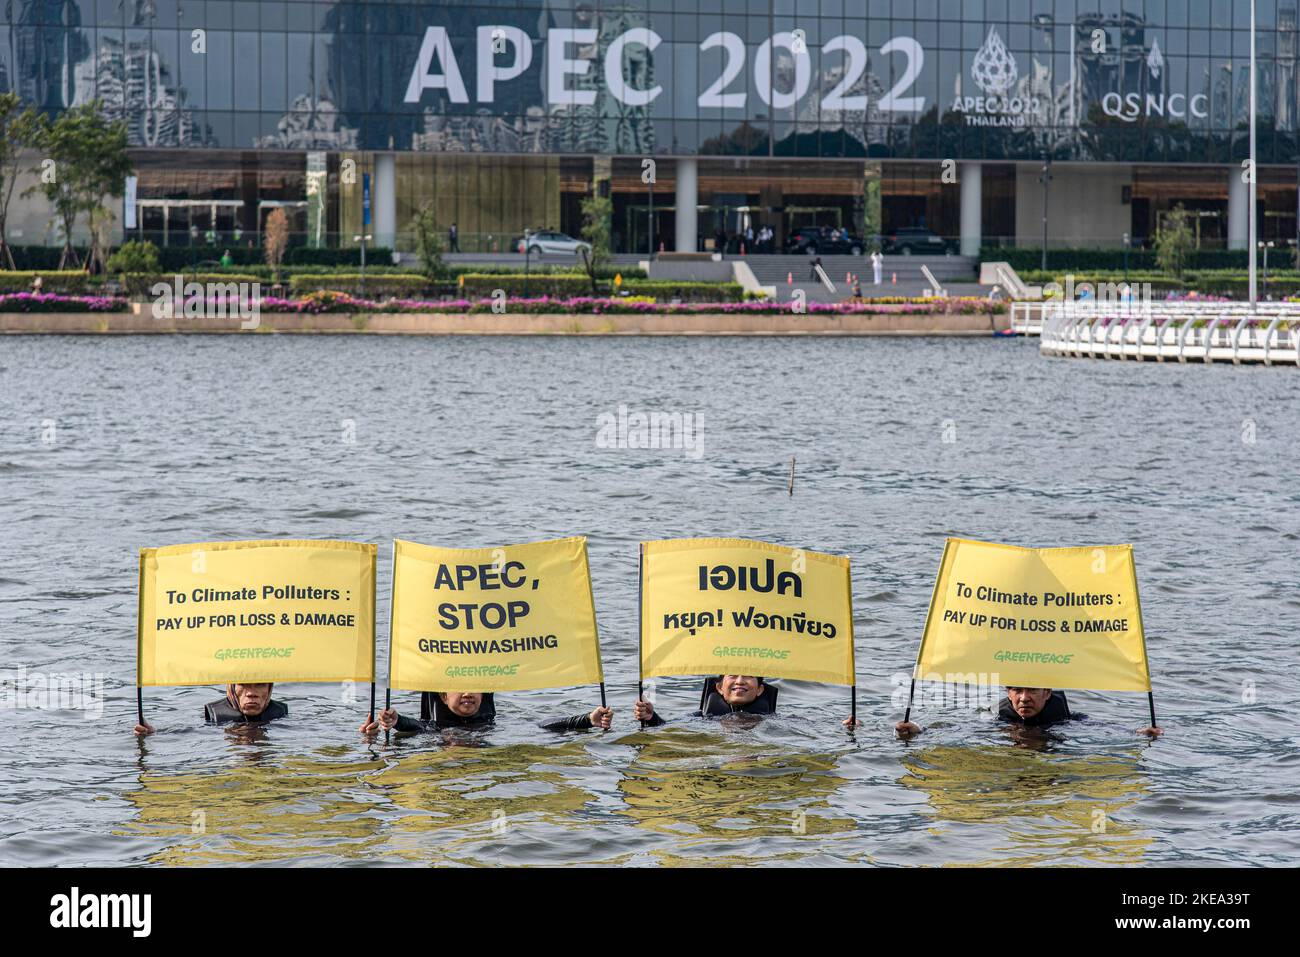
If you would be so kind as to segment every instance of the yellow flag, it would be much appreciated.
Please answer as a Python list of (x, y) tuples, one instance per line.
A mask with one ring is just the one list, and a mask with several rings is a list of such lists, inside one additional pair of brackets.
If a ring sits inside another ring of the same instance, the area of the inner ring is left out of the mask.
[(143, 686), (203, 685), (242, 682), (373, 682), (376, 545), (350, 542), (270, 540), (189, 544), (141, 549), (138, 636), (138, 683)]
[(585, 538), (571, 538), (486, 549), (445, 549), (400, 540), (395, 542), (390, 647), (390, 688), (426, 691), (496, 692), (601, 683), (603, 678)]
[(641, 677), (739, 673), (849, 685), (855, 684), (850, 574), (848, 558), (742, 539), (683, 539), (642, 543), (641, 566)]
[(1042, 688), (1136, 691), (1151, 691), (1140, 604), (1131, 545), (1035, 549), (949, 538), (946, 545), (914, 673), (915, 679)]

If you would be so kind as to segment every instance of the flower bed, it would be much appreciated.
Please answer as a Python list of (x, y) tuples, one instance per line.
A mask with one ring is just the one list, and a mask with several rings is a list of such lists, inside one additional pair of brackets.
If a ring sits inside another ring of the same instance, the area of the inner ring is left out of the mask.
[(19, 293), (0, 293), (0, 313), (49, 313), (120, 312), (127, 310), (127, 302), (123, 298), (104, 296), (78, 296), (55, 293), (42, 293), (23, 292)]
[(854, 300), (837, 303), (808, 303), (797, 310), (794, 302), (761, 301), (706, 303), (662, 303), (647, 297), (552, 297), (492, 299), (458, 299), (438, 301), (407, 299), (391, 299), (380, 302), (358, 298), (345, 293), (321, 291), (297, 299), (263, 298), (260, 308), (266, 312), (310, 314), (333, 313), (393, 313), (492, 314), (494, 309), (515, 314), (633, 315), (676, 314), (687, 315), (710, 314), (735, 315), (832, 314), (852, 315), (867, 314), (998, 314), (1006, 312), (1008, 304), (977, 298)]

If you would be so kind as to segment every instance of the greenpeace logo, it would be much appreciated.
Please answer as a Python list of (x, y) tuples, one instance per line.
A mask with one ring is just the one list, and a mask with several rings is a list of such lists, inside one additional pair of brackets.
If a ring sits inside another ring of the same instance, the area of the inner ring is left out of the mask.
[(59, 894), (51, 897), (50, 925), (55, 928), (131, 928), (134, 938), (149, 937), (151, 930), (151, 894), (82, 894), (75, 885), (68, 894)]

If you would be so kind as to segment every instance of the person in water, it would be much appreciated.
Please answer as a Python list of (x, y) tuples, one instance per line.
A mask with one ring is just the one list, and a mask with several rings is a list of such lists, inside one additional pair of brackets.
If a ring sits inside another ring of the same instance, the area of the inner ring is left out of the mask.
[[(1000, 701), (997, 710), (998, 719), (1015, 727), (1028, 728), (1043, 728), (1065, 721), (1084, 718), (1084, 715), (1071, 712), (1064, 692), (1046, 688), (1032, 688), (1007, 686), (1005, 697)], [(900, 721), (894, 726), (898, 736), (905, 739), (921, 733), (923, 729), (912, 721)], [(1163, 732), (1159, 727), (1152, 726), (1138, 729), (1137, 733), (1153, 737), (1159, 737)]]
[[(393, 708), (385, 708), (374, 721), (369, 714), (360, 727), (362, 734), (372, 734), (381, 730), (402, 733), (414, 733), (452, 728), (480, 728), (492, 725), (495, 719), (495, 704), (493, 693), (425, 692), (422, 696), (422, 717), (418, 719), (402, 716)], [(612, 724), (613, 710), (603, 706), (590, 712), (541, 723), (544, 730), (565, 731), (594, 729), (608, 730)]]
[[(264, 723), (288, 715), (286, 704), (271, 699), (273, 683), (228, 684), (225, 696), (204, 706), (204, 722), (215, 724), (238, 723)], [(135, 725), (135, 733), (145, 735), (154, 733), (155, 728), (146, 722)]]
[[(762, 715), (775, 714), (778, 688), (765, 684), (761, 676), (720, 675), (715, 678), (706, 680), (701, 708), (692, 713), (692, 717), (717, 717), (739, 713)], [(640, 699), (634, 704), (633, 715), (635, 719), (653, 727), (665, 724), (664, 720), (655, 710), (650, 702)]]

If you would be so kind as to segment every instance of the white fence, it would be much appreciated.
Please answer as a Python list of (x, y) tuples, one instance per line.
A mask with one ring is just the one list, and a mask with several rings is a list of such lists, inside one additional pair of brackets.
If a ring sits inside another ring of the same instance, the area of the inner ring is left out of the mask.
[(1043, 315), (1046, 306), (1044, 302), (1024, 301), (1013, 301), (1010, 305), (1010, 329), (1020, 335), (1032, 336), (1041, 334)]
[(1197, 302), (1157, 303), (1147, 302), (1111, 303), (1086, 301), (1053, 302), (1044, 308), (1040, 336), (1040, 351), (1043, 355), (1166, 361), (1219, 361), (1300, 365), (1300, 303), (1262, 303), (1252, 312), (1248, 303), (1219, 303)]

